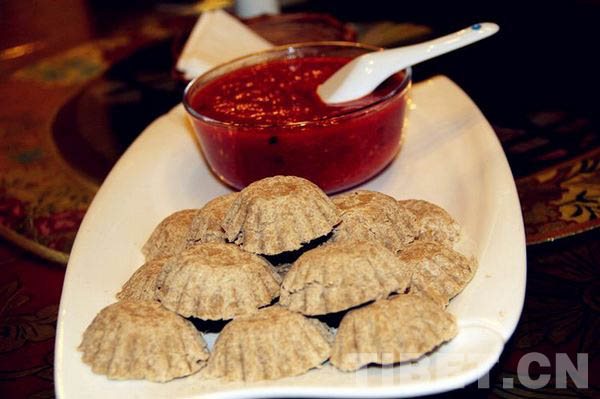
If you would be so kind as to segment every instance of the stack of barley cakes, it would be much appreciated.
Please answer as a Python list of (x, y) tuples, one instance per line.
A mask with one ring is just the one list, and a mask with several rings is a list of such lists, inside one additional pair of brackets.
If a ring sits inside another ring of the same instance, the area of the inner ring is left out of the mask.
[[(330, 198), (315, 185), (305, 179), (289, 176), (276, 176), (255, 182), (240, 192), (215, 198), (200, 209), (183, 210), (170, 215), (158, 225), (142, 249), (147, 261), (130, 278), (116, 296), (119, 301), (102, 310), (85, 331), (80, 348), (84, 361), (96, 372), (114, 379), (144, 379), (163, 382), (201, 372), (201, 378), (249, 381), (275, 379), (302, 374), (327, 362), (342, 371), (353, 371), (369, 364), (394, 364), (418, 359), (454, 337), (458, 331), (455, 317), (446, 310), (447, 303), (468, 284), (478, 267), (475, 259), (466, 257), (453, 249), (461, 234), (461, 228), (446, 211), (436, 205), (420, 200), (398, 200), (381, 193), (362, 190), (346, 193)], [(211, 352), (208, 348), (201, 332), (203, 323), (219, 322), (219, 335)]]

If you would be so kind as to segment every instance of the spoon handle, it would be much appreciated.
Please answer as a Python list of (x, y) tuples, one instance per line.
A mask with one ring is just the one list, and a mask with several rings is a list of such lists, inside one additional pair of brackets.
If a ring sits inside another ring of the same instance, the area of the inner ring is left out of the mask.
[(341, 68), (317, 88), (317, 93), (325, 103), (338, 103), (357, 99), (371, 92), (381, 83), (391, 75), (408, 67), (472, 43), (490, 36), (500, 30), (497, 24), (487, 22), (473, 25), (454, 33), (429, 41), (399, 48), (369, 53), (356, 58)]
[(426, 60), (430, 59), (491, 36), (499, 30), (498, 24), (490, 23), (479, 23), (453, 33), (432, 40), (417, 44), (385, 51), (381, 54), (387, 53), (382, 60), (382, 68), (384, 63), (389, 64), (393, 68), (392, 73), (409, 66), (417, 64)]

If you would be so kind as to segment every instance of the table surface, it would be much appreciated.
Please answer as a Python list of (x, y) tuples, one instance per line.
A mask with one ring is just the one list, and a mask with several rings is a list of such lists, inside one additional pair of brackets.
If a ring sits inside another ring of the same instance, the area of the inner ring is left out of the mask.
[[(283, 12), (322, 12), (351, 23), (360, 40), (384, 46), (410, 43), (458, 29), (477, 21), (493, 20), (503, 28), (495, 37), (414, 68), (416, 81), (440, 74), (448, 75), (470, 95), (491, 122), (503, 146), (516, 179), (523, 210), (528, 243), (527, 293), (522, 319), (488, 381), (438, 396), (499, 398), (598, 397), (600, 316), (600, 230), (593, 228), (600, 224), (600, 135), (597, 103), (599, 62), (593, 57), (600, 1), (538, 3), (525, 6), (519, 1), (455, 2), (445, 5), (423, 2), (398, 10), (396, 2), (373, 1), (357, 3), (333, 1), (290, 2)], [(67, 254), (87, 205), (113, 163), (146, 125), (180, 101), (183, 84), (173, 75), (172, 66), (178, 44), (195, 19), (163, 12), (158, 1), (133, 2), (66, 0), (43, 2), (5, 0), (0, 3), (0, 231), (0, 317), (0, 397), (53, 398), (53, 357), (55, 328)], [(536, 390), (516, 373), (532, 353), (540, 353), (551, 362), (549, 367), (531, 367), (531, 379), (548, 373), (551, 382)], [(587, 389), (569, 377), (566, 387), (560, 387), (556, 366), (564, 355), (575, 365), (587, 366)], [(272, 40), (286, 36), (271, 27)], [(287, 36), (301, 33), (286, 27)]]

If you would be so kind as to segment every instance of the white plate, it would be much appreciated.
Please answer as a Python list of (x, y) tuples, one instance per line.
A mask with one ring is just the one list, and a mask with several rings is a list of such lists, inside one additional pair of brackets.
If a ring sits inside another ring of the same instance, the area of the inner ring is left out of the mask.
[(459, 319), (460, 331), (456, 338), (419, 362), (397, 367), (372, 367), (356, 373), (340, 373), (328, 365), (299, 377), (252, 384), (203, 382), (197, 375), (163, 384), (140, 381), (111, 381), (100, 375), (93, 374), (76, 349), (84, 331), (99, 310), (115, 301), (115, 294), (143, 260), (140, 249), (154, 227), (162, 218), (179, 209), (199, 207), (212, 198), (230, 191), (210, 174), (201, 156), (182, 107), (178, 106), (149, 126), (120, 159), (98, 192), (83, 221), (72, 251), (65, 278), (59, 314), (55, 354), (55, 385), (58, 398), (87, 398), (272, 397), (297, 396), (346, 397), (399, 397), (429, 394), (461, 387), (476, 380), (493, 366), (514, 329), (520, 315), (524, 299), (526, 269), (524, 232), (519, 201), (509, 166), (493, 130), (472, 101), (452, 82), (444, 77), (436, 77), (413, 87), (404, 146), (395, 161), (384, 172), (361, 187), (380, 191), (398, 198), (422, 198), (444, 206), (464, 227), (468, 235), (476, 241), (475, 253), (481, 266), (472, 281), (448, 308)]

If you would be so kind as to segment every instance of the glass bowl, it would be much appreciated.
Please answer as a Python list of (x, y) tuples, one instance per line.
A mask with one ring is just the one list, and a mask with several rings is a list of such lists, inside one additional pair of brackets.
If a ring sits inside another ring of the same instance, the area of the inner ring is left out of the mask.
[(202, 90), (214, 80), (239, 69), (278, 60), (299, 60), (306, 57), (342, 57), (353, 58), (380, 48), (349, 42), (320, 42), (281, 46), (240, 58), (219, 66), (194, 79), (185, 90), (183, 102), (210, 168), (225, 183), (239, 190), (257, 180), (274, 175), (290, 175), (303, 177), (315, 183), (327, 193), (332, 193), (346, 189), (366, 181), (384, 169), (399, 151), (408, 94), (411, 86), (411, 72), (409, 68), (395, 75), (383, 84), (389, 86), (384, 96), (365, 100), (343, 112), (322, 119), (266, 124), (260, 121), (239, 123), (212, 119), (193, 108), (194, 96), (202, 96)]

